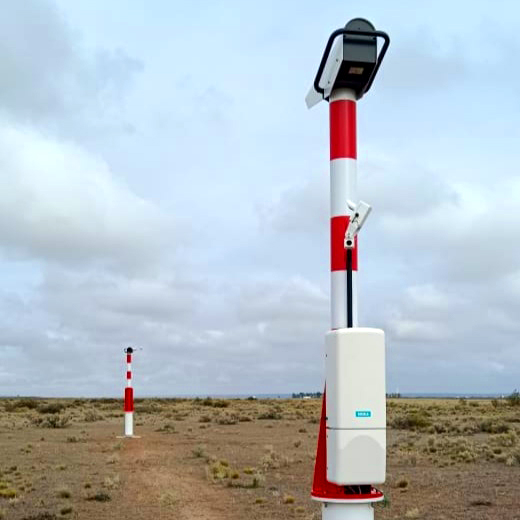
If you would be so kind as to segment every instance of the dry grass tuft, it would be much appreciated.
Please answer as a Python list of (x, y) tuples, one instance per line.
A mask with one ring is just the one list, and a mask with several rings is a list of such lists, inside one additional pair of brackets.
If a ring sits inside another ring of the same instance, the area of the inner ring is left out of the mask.
[(98, 492), (93, 495), (88, 495), (85, 500), (91, 501), (106, 502), (111, 500), (111, 498), (109, 494), (101, 491), (102, 492)]
[(408, 487), (409, 485), (409, 481), (405, 478), (403, 477), (399, 479), (396, 484), (397, 487), (403, 489)]
[(61, 486), (63, 487), (58, 488), (57, 492), (57, 496), (60, 498), (64, 498), (68, 499), (71, 498), (72, 494), (70, 490), (70, 489), (65, 486)]
[(88, 410), (84, 413), (83, 417), (83, 421), (91, 423), (103, 420), (103, 416), (94, 410)]
[(120, 484), (120, 479), (119, 475), (116, 475), (112, 477), (105, 477), (103, 484), (105, 488), (110, 490), (119, 488)]
[(481, 499), (475, 499), (477, 500), (473, 500), (470, 502), (470, 506), (486, 506), (488, 507), (493, 505), (493, 502), (489, 500)]
[(8, 487), (7, 488), (1, 489), (0, 490), (0, 498), (7, 499), (11, 499), (16, 498), (18, 494), (16, 490), (14, 488)]
[(154, 431), (167, 434), (172, 434), (177, 433), (175, 426), (171, 423), (165, 423)]
[(198, 446), (192, 450), (192, 455), (196, 458), (207, 458), (207, 455), (205, 450), (205, 446), (201, 445)]
[(173, 491), (166, 491), (165, 493), (161, 494), (160, 499), (161, 506), (172, 507), (179, 503), (179, 499), (175, 492)]

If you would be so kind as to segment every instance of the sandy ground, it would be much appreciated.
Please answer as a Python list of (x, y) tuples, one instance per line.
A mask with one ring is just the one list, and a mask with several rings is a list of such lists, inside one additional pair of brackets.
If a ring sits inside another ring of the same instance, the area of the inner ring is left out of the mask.
[[(55, 518), (108, 519), (120, 518), (159, 519), (283, 519), (288, 518), (321, 519), (319, 505), (309, 499), (318, 426), (319, 401), (293, 401), (235, 402), (223, 409), (191, 401), (143, 403), (136, 413), (136, 433), (142, 438), (118, 439), (124, 425), (118, 403), (69, 403), (59, 416), (67, 415), (71, 421), (65, 428), (51, 428), (36, 424), (48, 415), (22, 408), (0, 414), (0, 518), (16, 520), (50, 520)], [(432, 420), (426, 424), (390, 429), (388, 439), (388, 479), (383, 488), (388, 500), (376, 507), (376, 519), (425, 519), (520, 520), (520, 459), (520, 410), (503, 406), (496, 409), (488, 403), (481, 403), (475, 408), (455, 403), (396, 404), (388, 417), (416, 417), (414, 410), (431, 409)], [(464, 411), (460, 424), (453, 417), (457, 405)]]

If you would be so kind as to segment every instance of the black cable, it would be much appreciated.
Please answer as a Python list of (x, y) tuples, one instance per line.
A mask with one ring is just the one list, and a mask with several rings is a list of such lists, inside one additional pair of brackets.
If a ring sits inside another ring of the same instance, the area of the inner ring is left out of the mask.
[(353, 303), (352, 305), (353, 298), (352, 275), (352, 249), (346, 249), (346, 272), (347, 278), (346, 282), (347, 286), (347, 328), (353, 328)]

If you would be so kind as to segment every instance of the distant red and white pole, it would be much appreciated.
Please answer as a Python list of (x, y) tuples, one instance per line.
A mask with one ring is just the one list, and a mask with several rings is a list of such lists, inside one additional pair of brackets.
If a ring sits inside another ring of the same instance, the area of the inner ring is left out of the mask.
[[(331, 253), (331, 326), (333, 330), (347, 327), (347, 282), (346, 251), (344, 245), (345, 232), (349, 222), (347, 200), (357, 201), (357, 146), (356, 123), (356, 93), (350, 89), (343, 88), (333, 90), (329, 100), (330, 140), (330, 196), (331, 218), (331, 237), (330, 241)], [(357, 279), (358, 261), (357, 238), (356, 245), (352, 253), (352, 315), (354, 328), (358, 324), (357, 301)]]
[(125, 418), (124, 425), (124, 435), (128, 437), (133, 437), (133, 419), (134, 405), (132, 381), (132, 370), (131, 366), (133, 349), (130, 347), (125, 349), (127, 366), (126, 375), (126, 379), (127, 383), (125, 388), (124, 405)]

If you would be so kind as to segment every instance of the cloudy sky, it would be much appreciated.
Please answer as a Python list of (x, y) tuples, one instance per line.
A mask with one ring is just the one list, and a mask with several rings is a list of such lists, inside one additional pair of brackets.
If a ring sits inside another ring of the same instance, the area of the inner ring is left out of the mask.
[(390, 34), (393, 44), (372, 90), (359, 104), (359, 192), (375, 208), (360, 240), (360, 324), (386, 329), (388, 352), (388, 390), (407, 392), (509, 392), (520, 385), (520, 183), (518, 164), (520, 136), (520, 73), (515, 64), (520, 53), (519, 8), (514, 0), (419, 3), (415, 1), (317, 2), (172, 2), (164, 0), (3, 0), (0, 21), (0, 395), (120, 395), (124, 384), (123, 346), (138, 345), (134, 366), (137, 395), (260, 393), (320, 390), (323, 385), (323, 337), (329, 326), (328, 189), (328, 120), (326, 103), (307, 111), (304, 101), (329, 33), (354, 17), (362, 15)]

